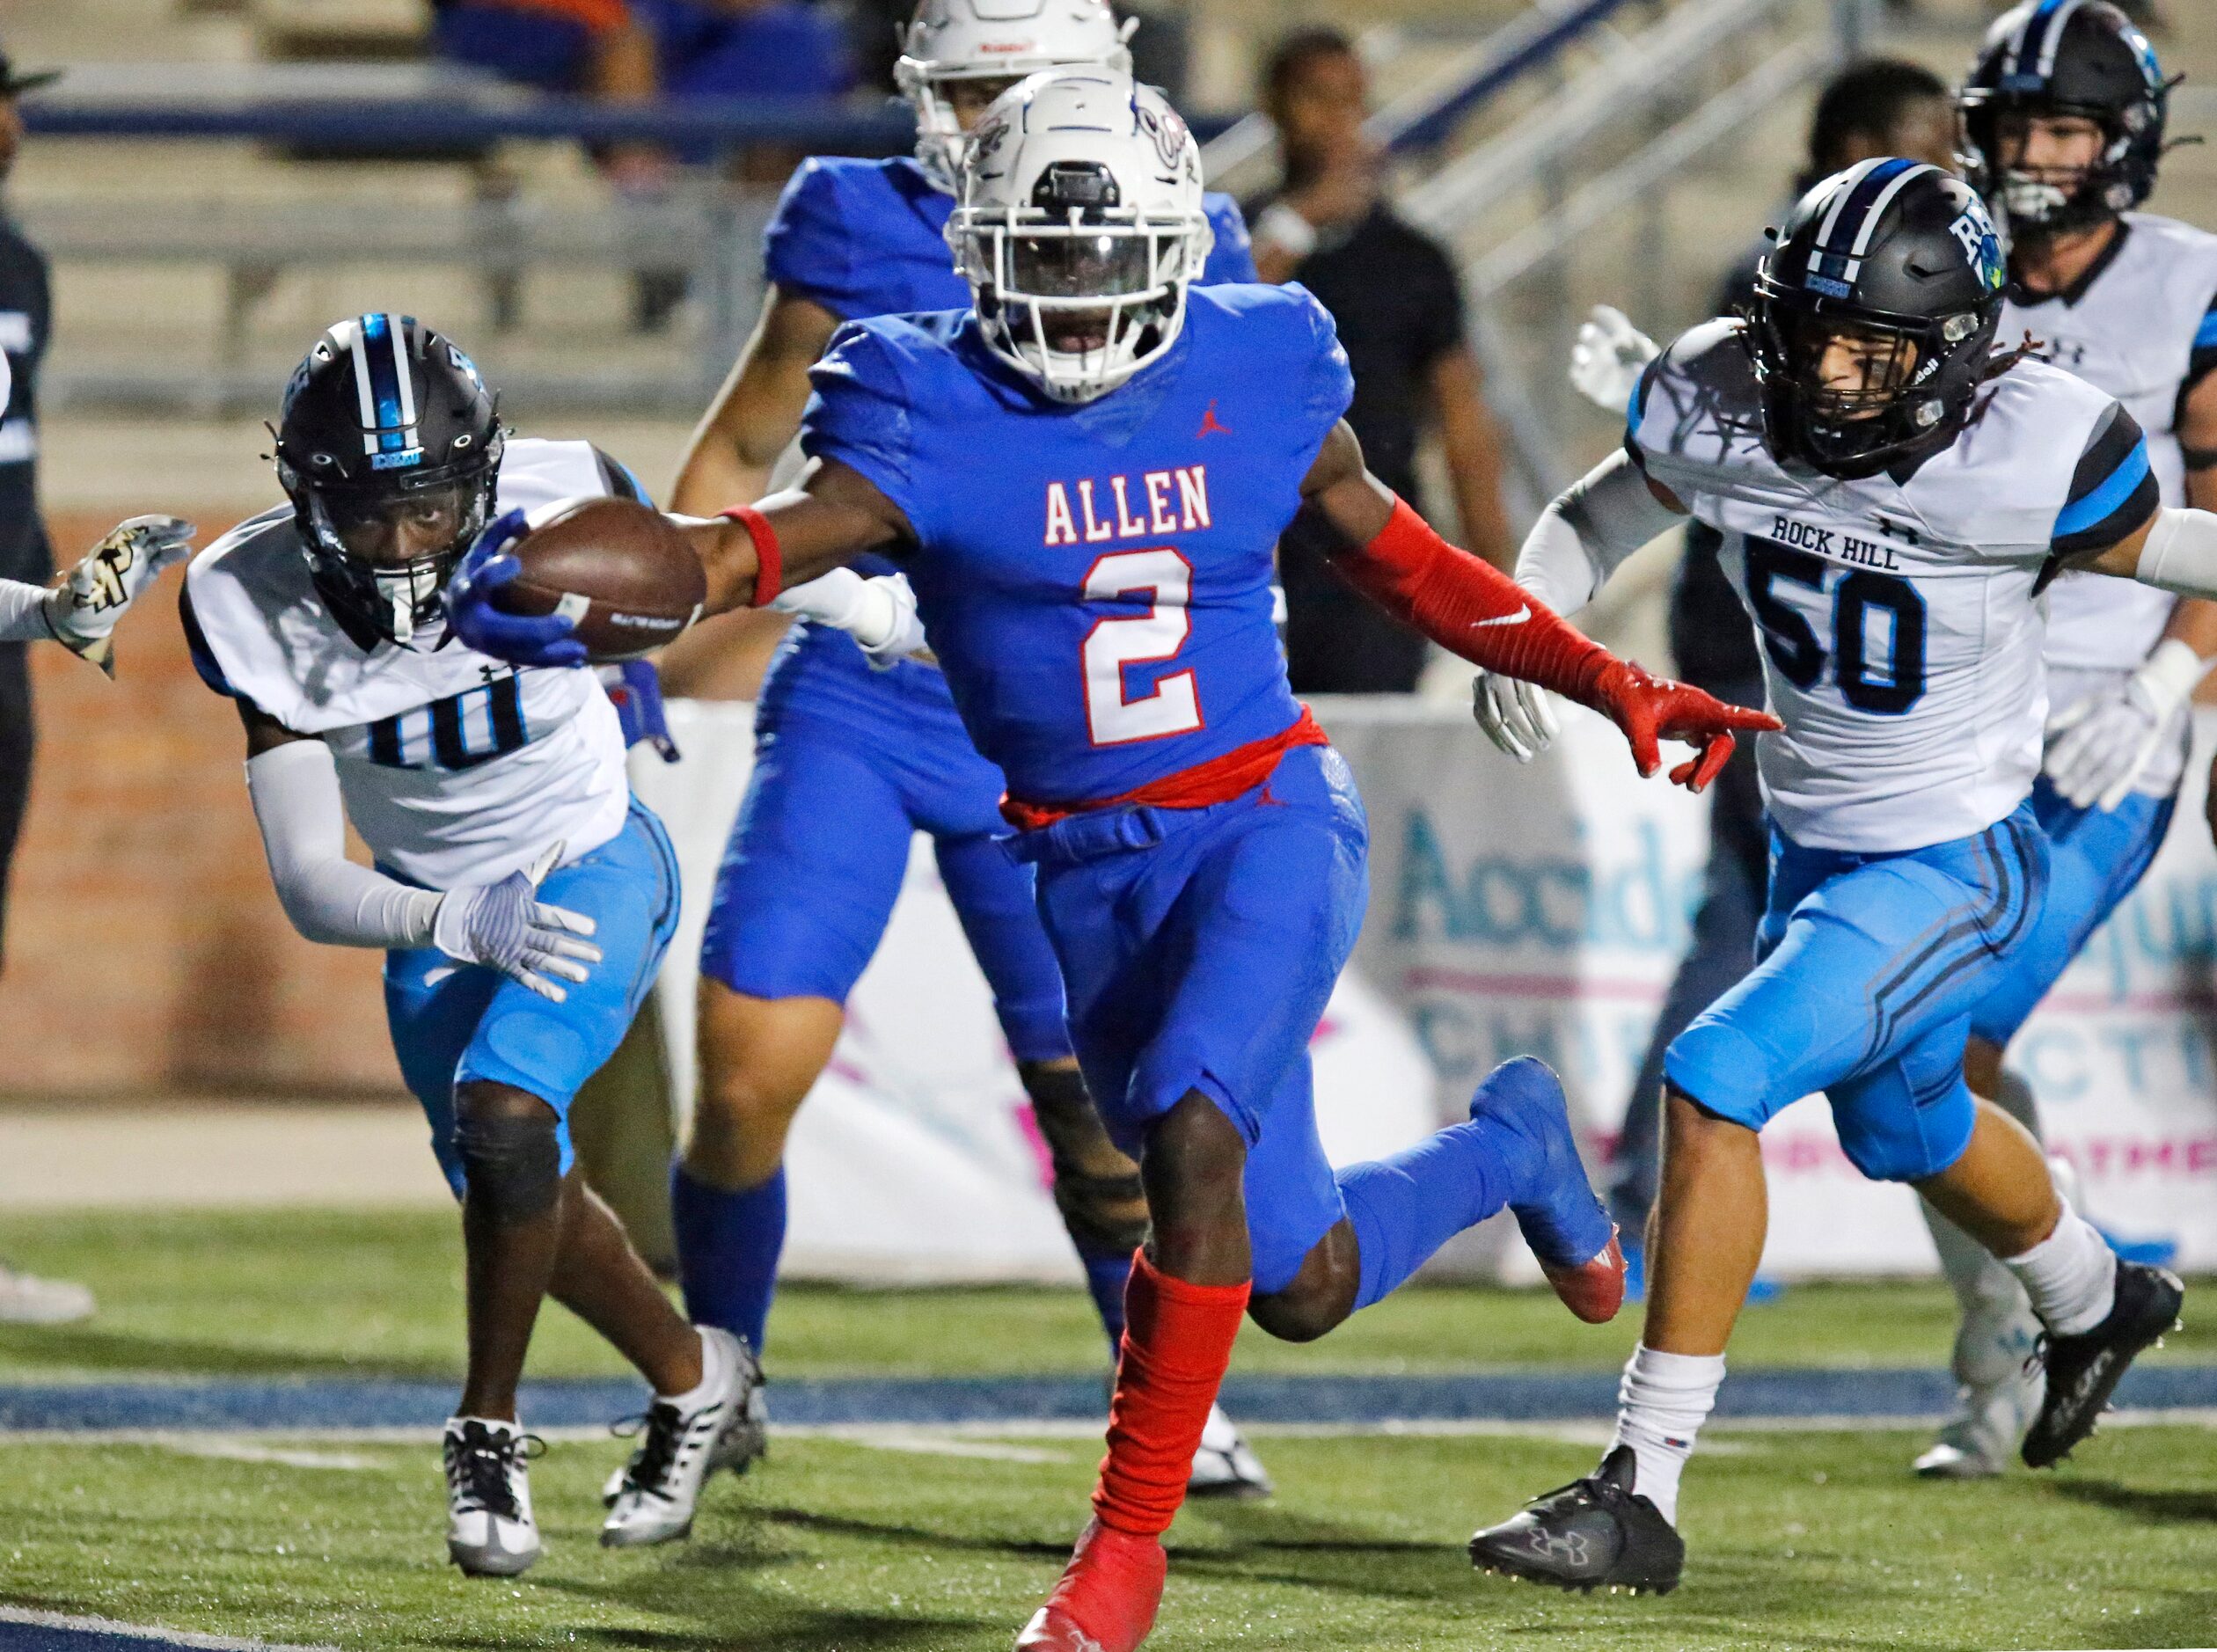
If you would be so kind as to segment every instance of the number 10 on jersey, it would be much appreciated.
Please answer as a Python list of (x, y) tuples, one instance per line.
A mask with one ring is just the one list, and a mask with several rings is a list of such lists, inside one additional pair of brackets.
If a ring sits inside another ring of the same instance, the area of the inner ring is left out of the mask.
[(1174, 660), (1190, 632), (1191, 565), (1174, 548), (1108, 553), (1095, 561), (1084, 581), (1083, 596), (1090, 603), (1145, 596), (1150, 604), (1145, 613), (1096, 620), (1086, 636), (1081, 651), (1089, 737), (1094, 746), (1108, 746), (1188, 733), (1204, 727), (1194, 671), (1189, 669), (1160, 677), (1150, 691), (1134, 698), (1126, 695), (1125, 667)]

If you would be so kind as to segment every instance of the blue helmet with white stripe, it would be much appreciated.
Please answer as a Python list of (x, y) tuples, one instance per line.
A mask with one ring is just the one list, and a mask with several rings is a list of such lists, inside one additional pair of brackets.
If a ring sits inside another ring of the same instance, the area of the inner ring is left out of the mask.
[(504, 438), (494, 397), (472, 360), (449, 340), (413, 318), (372, 311), (333, 325), (317, 342), (292, 375), (275, 432), (278, 477), (292, 503), (316, 588), (342, 627), (367, 650), (382, 640), (409, 647), (442, 618), (441, 594), (448, 574), (490, 515)]
[(1978, 195), (1964, 182), (1931, 164), (1895, 157), (1864, 161), (1817, 184), (1794, 208), (1759, 268), (1748, 337), (1761, 394), (1766, 442), (1775, 456), (1841, 479), (1868, 476), (1944, 449), (1964, 428), (1989, 367), (2007, 277), (1998, 235)]
[[(1961, 119), (1961, 164), (1969, 180), (2001, 216), (2013, 236), (2052, 235), (2087, 229), (2142, 203), (2153, 189), (2163, 150), (2169, 86), (2147, 38), (2125, 13), (2105, 0), (2027, 0), (1995, 20), (1957, 99)], [(2063, 171), (2027, 164), (2023, 148), (2027, 123), (2040, 118), (2075, 117), (2093, 122), (2101, 133), (2099, 151), (2090, 164)]]

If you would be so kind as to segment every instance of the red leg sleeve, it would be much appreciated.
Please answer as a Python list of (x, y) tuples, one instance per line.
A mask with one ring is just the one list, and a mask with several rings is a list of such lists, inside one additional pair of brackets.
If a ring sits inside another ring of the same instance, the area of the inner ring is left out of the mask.
[(1202, 1287), (1160, 1273), (1143, 1251), (1137, 1254), (1126, 1289), (1127, 1321), (1112, 1396), (1108, 1445), (1093, 1499), (1097, 1516), (1106, 1526), (1134, 1536), (1156, 1536), (1167, 1528), (1184, 1498), (1191, 1466), (1248, 1305), (1250, 1285)]
[(1447, 543), (1405, 501), (1398, 500), (1387, 526), (1367, 545), (1332, 559), (1337, 574), (1389, 614), (1464, 659), (1496, 673), (1532, 681), (1587, 705), (1597, 706), (1599, 680), (1615, 658), (1483, 560)]

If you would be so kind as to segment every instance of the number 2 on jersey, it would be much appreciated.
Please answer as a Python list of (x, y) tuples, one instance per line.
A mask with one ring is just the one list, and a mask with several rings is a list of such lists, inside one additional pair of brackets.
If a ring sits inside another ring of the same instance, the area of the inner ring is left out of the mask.
[[(1925, 685), (1926, 609), (1923, 601), (1908, 581), (1867, 569), (1845, 570), (1833, 590), (1830, 621), (1835, 644), (1831, 657), (1842, 698), (1859, 710), (1884, 715), (1904, 714), (1921, 698)], [(1828, 654), (1808, 616), (1779, 593), (1781, 581), (1821, 596), (1833, 566), (1817, 555), (1751, 535), (1745, 541), (1746, 588), (1770, 660), (1790, 682), (1804, 690), (1814, 688), (1824, 674)], [(1883, 648), (1884, 663), (1875, 667), (1871, 656)]]
[(1189, 633), (1190, 564), (1173, 548), (1104, 554), (1089, 569), (1082, 592), (1088, 602), (1101, 602), (1147, 592), (1152, 601), (1146, 614), (1097, 620), (1085, 638), (1081, 653), (1089, 736), (1094, 746), (1107, 746), (1176, 735), (1203, 727), (1194, 672), (1188, 670), (1162, 677), (1148, 693), (1127, 698), (1124, 669), (1128, 666), (1167, 661), (1175, 657)]

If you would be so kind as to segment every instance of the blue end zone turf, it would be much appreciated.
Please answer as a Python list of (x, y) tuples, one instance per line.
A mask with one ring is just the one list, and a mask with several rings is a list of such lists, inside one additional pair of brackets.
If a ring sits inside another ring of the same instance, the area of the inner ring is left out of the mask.
[[(451, 1385), (392, 1381), (313, 1381), (295, 1383), (154, 1382), (0, 1385), (0, 1431), (58, 1433), (132, 1429), (311, 1432), (378, 1429), (437, 1429), (449, 1414), (455, 1394)], [(1223, 1387), (1225, 1407), (1244, 1423), (1356, 1426), (1391, 1422), (1603, 1420), (1614, 1413), (1618, 1377), (1611, 1371), (1418, 1376), (1231, 1377)], [(1009, 1424), (1095, 1421), (1105, 1414), (1104, 1385), (1097, 1377), (776, 1381), (770, 1389), (774, 1422), (788, 1426)], [(1722, 1419), (1918, 1418), (1946, 1414), (1954, 1401), (1952, 1379), (1938, 1370), (1819, 1370), (1735, 1371), (1720, 1396), (1716, 1414)], [(521, 1397), (521, 1414), (536, 1428), (595, 1427), (640, 1409), (643, 1391), (628, 1380), (526, 1383)], [(2119, 1407), (2153, 1410), (2217, 1408), (2217, 1366), (2135, 1368), (2117, 1391)]]

